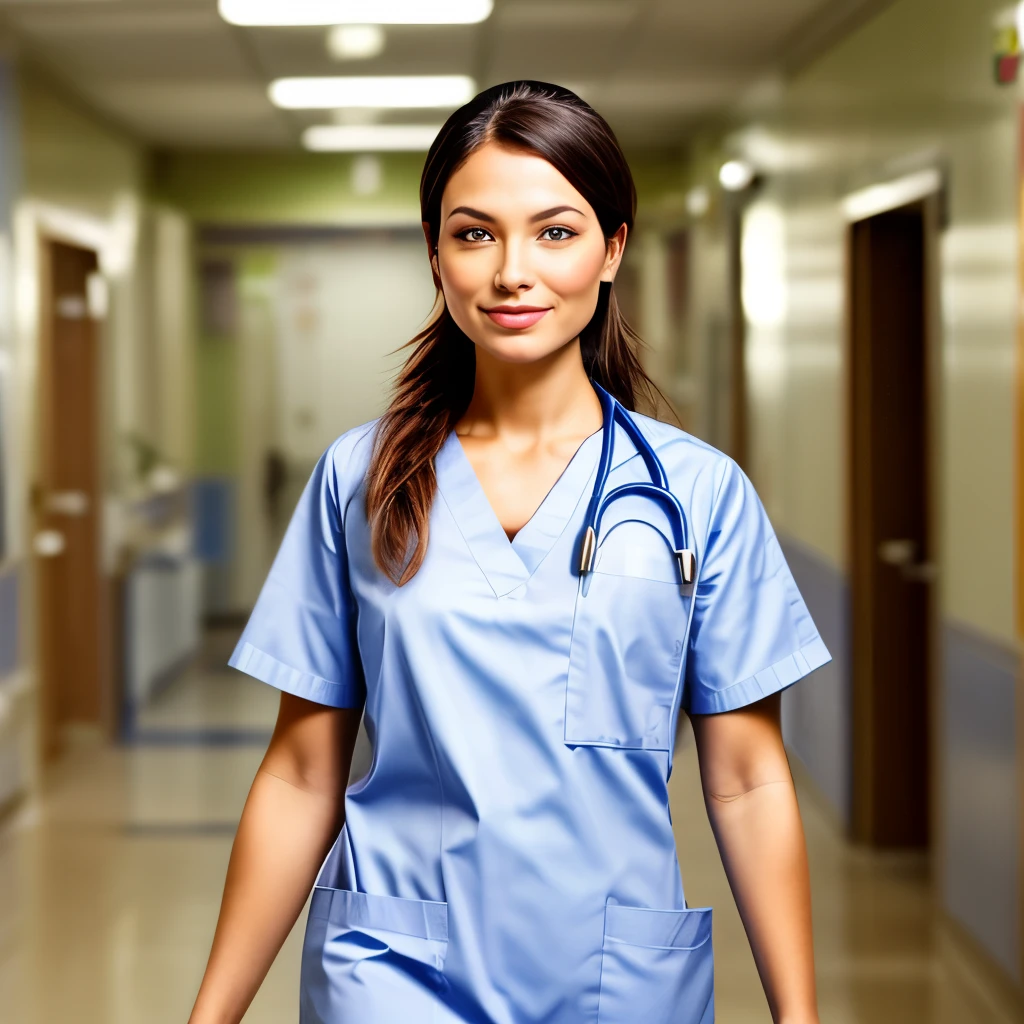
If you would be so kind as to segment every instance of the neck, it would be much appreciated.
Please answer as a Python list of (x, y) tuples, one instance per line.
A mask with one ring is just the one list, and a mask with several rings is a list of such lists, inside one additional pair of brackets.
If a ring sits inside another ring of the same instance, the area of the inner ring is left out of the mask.
[(544, 359), (526, 364), (516, 364), (498, 360), (477, 348), (474, 393), (466, 413), (458, 425), (458, 433), (482, 435), (528, 435), (538, 438), (566, 436), (586, 436), (601, 428), (602, 420), (601, 405), (584, 369), (579, 343), (578, 339)]

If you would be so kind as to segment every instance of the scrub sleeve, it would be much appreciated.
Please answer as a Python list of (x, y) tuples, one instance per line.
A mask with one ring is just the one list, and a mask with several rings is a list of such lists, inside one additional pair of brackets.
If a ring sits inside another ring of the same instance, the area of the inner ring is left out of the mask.
[(355, 608), (350, 588), (335, 458), (336, 441), (320, 458), (302, 494), (254, 610), (229, 661), (229, 665), (293, 695), (336, 708), (362, 707), (365, 697), (365, 685), (355, 640)]
[(696, 589), (685, 676), (683, 707), (692, 714), (720, 713), (740, 708), (790, 686), (831, 659), (800, 594), (763, 507), (748, 477), (729, 459), (714, 503)]

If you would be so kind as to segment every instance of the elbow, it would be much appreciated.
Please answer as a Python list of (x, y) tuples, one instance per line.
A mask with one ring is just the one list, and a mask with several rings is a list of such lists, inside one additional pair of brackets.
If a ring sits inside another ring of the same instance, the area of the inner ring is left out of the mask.
[(715, 765), (712, 769), (702, 773), (702, 786), (706, 800), (721, 804), (728, 804), (770, 787), (784, 786), (791, 788), (793, 784), (790, 769), (784, 751), (762, 751), (732, 759), (723, 764)]

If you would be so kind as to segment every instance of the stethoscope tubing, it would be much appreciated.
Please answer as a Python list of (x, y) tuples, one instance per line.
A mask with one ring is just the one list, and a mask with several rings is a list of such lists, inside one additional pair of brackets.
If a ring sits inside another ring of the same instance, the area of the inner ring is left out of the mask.
[[(661, 503), (668, 514), (672, 529), (674, 550), (679, 565), (681, 586), (694, 583), (696, 571), (696, 557), (689, 545), (687, 519), (681, 502), (669, 488), (665, 470), (656, 453), (626, 409), (600, 385), (591, 381), (601, 401), (603, 416), (602, 448), (594, 487), (585, 517), (579, 569), (581, 576), (592, 571), (599, 542), (601, 522), (608, 506), (623, 496), (643, 496)], [(604, 494), (611, 467), (616, 425), (623, 429), (645, 463), (650, 480), (625, 483)]]

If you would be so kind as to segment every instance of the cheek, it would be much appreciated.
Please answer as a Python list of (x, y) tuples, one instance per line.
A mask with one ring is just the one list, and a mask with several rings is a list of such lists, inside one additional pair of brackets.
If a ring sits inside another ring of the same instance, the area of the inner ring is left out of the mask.
[(600, 275), (603, 268), (605, 254), (603, 247), (572, 254), (573, 258), (553, 260), (544, 278), (549, 287), (564, 299), (587, 298), (598, 291), (600, 280)]
[(477, 294), (493, 280), (494, 273), (480, 253), (454, 253), (446, 254), (442, 252), (439, 260), (443, 291), (448, 305), (462, 305), (472, 302)]

